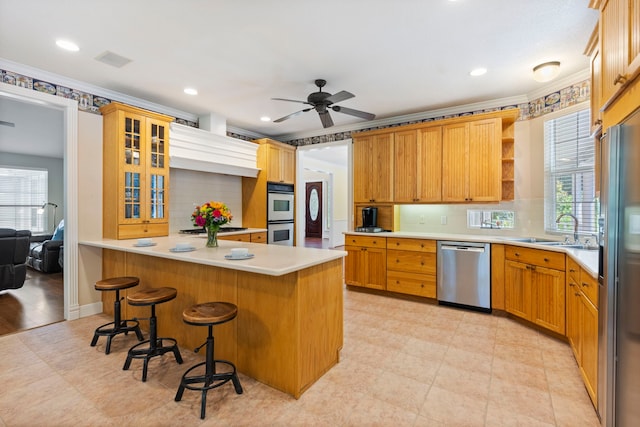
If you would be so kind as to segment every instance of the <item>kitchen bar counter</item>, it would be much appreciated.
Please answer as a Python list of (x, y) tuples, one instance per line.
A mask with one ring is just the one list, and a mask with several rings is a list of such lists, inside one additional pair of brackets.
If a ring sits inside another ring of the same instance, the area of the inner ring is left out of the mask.
[[(159, 335), (176, 338), (183, 352), (196, 347), (205, 341), (207, 329), (186, 325), (182, 320), (182, 311), (193, 304), (211, 301), (226, 301), (238, 305), (238, 315), (235, 320), (216, 327), (216, 357), (235, 361), (238, 371), (297, 398), (338, 361), (343, 342), (343, 258), (347, 252), (340, 251), (238, 242), (219, 240), (220, 248), (205, 248), (206, 236), (176, 235), (152, 239), (157, 245), (149, 247), (136, 247), (137, 240), (109, 240), (81, 241), (81, 245), (102, 248), (102, 277), (122, 276), (126, 275), (140, 277), (140, 285), (122, 292), (122, 296), (149, 287), (171, 286), (178, 290), (176, 299), (157, 306)], [(256, 256), (247, 260), (228, 260), (223, 257), (234, 247), (245, 247)], [(123, 318), (147, 318), (149, 308), (128, 306), (125, 302), (122, 306)], [(113, 306), (113, 293), (103, 292), (103, 312), (111, 314)], [(191, 243), (197, 250), (178, 253), (168, 251), (179, 242)], [(147, 321), (141, 320), (141, 327), (148, 330)]]
[[(274, 276), (280, 276), (330, 261), (340, 259), (346, 255), (344, 251), (259, 244), (219, 240), (219, 248), (205, 248), (207, 235), (173, 234), (167, 237), (157, 237), (152, 239), (157, 245), (146, 247), (136, 247), (137, 239), (121, 240), (105, 239), (90, 241), (81, 241), (80, 244), (84, 245), (116, 250), (162, 258), (182, 261)], [(227, 260), (224, 255), (230, 255), (230, 248), (247, 248), (254, 257), (247, 260)], [(169, 251), (179, 243), (187, 243), (196, 248), (193, 252), (175, 252)], [(238, 233), (224, 233), (225, 236)]]
[[(432, 233), (414, 232), (380, 232), (376, 233), (358, 232), (344, 232), (345, 235), (378, 236), (383, 237), (410, 238), (470, 242), (485, 242), (495, 244), (501, 244), (533, 248), (565, 253), (572, 258), (594, 278), (597, 279), (598, 273), (598, 250), (586, 250), (549, 245), (545, 245), (538, 243), (517, 241), (517, 236), (497, 236), (469, 234)], [(540, 237), (550, 241), (549, 237)]]

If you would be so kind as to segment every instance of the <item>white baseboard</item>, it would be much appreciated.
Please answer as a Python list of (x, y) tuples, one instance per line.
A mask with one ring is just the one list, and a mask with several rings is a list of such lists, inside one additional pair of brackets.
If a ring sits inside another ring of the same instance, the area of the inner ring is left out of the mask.
[(102, 302), (98, 302), (94, 303), (80, 306), (79, 312), (79, 316), (80, 318), (89, 316), (101, 313), (103, 312)]

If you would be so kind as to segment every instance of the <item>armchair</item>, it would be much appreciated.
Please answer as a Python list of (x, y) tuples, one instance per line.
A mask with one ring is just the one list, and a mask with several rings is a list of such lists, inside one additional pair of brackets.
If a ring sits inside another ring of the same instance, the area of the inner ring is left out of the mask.
[(31, 233), (29, 230), (17, 230), (4, 228), (0, 228), (0, 290), (13, 289), (18, 289), (23, 286), (26, 276), (26, 261), (29, 250), (29, 244)]
[(61, 221), (53, 235), (37, 235), (31, 237), (29, 253), (26, 264), (35, 269), (44, 273), (55, 273), (61, 271), (61, 267), (59, 263), (60, 253), (63, 243), (63, 237), (64, 221)]

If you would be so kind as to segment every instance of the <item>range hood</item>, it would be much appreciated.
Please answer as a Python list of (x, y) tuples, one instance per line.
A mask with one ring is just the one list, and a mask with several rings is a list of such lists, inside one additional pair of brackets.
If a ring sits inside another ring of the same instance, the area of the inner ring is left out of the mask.
[(215, 134), (211, 132), (171, 122), (170, 127), (169, 163), (171, 168), (193, 170), (214, 173), (251, 177), (256, 178), (260, 169), (256, 168), (258, 144), (226, 136)]

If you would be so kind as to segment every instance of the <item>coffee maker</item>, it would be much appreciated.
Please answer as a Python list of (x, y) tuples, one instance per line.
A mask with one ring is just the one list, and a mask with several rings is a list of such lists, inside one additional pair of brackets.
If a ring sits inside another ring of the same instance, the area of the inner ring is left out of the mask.
[(384, 229), (377, 227), (377, 217), (378, 209), (375, 207), (363, 207), (362, 210), (362, 227), (357, 227), (355, 231), (364, 232), (380, 232)]
[(362, 227), (377, 227), (377, 207), (366, 207), (362, 209)]

